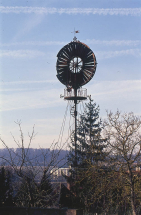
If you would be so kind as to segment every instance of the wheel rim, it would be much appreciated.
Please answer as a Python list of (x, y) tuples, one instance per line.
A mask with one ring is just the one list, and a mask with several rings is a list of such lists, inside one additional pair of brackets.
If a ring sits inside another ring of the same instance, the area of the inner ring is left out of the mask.
[(57, 56), (57, 62), (56, 66), (57, 72), (57, 77), (61, 83), (67, 86), (74, 88), (78, 88), (84, 85), (90, 81), (94, 75), (96, 70), (96, 65), (97, 65), (95, 56), (91, 49), (86, 45), (85, 44), (78, 41), (75, 41), (68, 44), (62, 48), (59, 52)]

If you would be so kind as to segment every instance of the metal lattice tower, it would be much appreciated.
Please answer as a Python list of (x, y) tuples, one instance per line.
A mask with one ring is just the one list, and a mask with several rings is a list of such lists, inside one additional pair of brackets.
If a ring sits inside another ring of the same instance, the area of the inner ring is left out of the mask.
[(92, 50), (85, 44), (79, 41), (74, 36), (74, 40), (66, 45), (58, 52), (57, 57), (56, 70), (57, 68), (57, 77), (61, 83), (65, 85), (67, 87), (64, 91), (64, 99), (67, 100), (73, 100), (74, 102), (74, 109), (75, 127), (74, 131), (75, 153), (75, 166), (77, 166), (77, 148), (76, 150), (77, 142), (77, 107), (78, 101), (85, 100), (87, 99), (87, 91), (86, 89), (82, 89), (82, 86), (88, 83), (93, 77), (96, 71), (97, 61), (96, 63), (96, 58)]

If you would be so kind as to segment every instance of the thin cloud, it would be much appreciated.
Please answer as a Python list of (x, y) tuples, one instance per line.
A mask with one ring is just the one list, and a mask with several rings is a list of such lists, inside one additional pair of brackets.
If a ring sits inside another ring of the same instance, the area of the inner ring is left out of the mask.
[(44, 15), (43, 14), (41, 15), (37, 14), (33, 14), (33, 16), (30, 16), (30, 18), (27, 16), (22, 25), (22, 28), (19, 28), (19, 29), (18, 33), (17, 31), (13, 38), (13, 41), (17, 41), (17, 40), (31, 31), (32, 31), (32, 29), (39, 25), (43, 20), (44, 19)]
[(0, 106), (0, 111), (6, 111), (17, 110), (32, 109), (36, 109), (53, 107), (61, 105), (62, 101), (60, 99), (58, 95), (58, 89), (53, 89), (51, 90), (36, 90), (23, 92), (23, 91), (17, 93), (11, 92), (13, 93), (5, 94), (1, 95)]
[(90, 15), (88, 14), (97, 15), (124, 15), (141, 16), (141, 8), (105, 8), (107, 9), (99, 8), (54, 8), (36, 7), (17, 7), (19, 6), (13, 7), (8, 7), (1, 6), (0, 8), (0, 12), (3, 13), (15, 13), (17, 14), (22, 13), (29, 14), (33, 13), (38, 14), (47, 14), (45, 15), (52, 14), (62, 14), (75, 15), (79, 14)]
[(36, 51), (30, 50), (0, 50), (0, 57), (5, 57), (20, 58), (28, 58), (26, 57), (30, 58), (34, 58), (40, 56), (44, 56), (45, 54), (43, 52), (35, 50)]
[(123, 81), (111, 81), (93, 82), (95, 83), (91, 85), (89, 89), (89, 93), (93, 96), (91, 97), (94, 98), (103, 110), (103, 111), (106, 109), (115, 109), (119, 108), (120, 110), (129, 111), (137, 111), (141, 116), (140, 106), (141, 108), (141, 100), (139, 99), (141, 96), (141, 80), (125, 80)]
[(97, 44), (109, 46), (109, 45), (112, 46), (112, 45), (117, 46), (136, 46), (141, 45), (141, 40), (113, 40), (107, 41), (109, 40), (105, 40), (101, 41), (103, 40), (99, 40), (91, 39), (92, 40), (88, 39), (84, 41), (86, 44)]
[(141, 50), (137, 49), (129, 49), (127, 50), (113, 51), (97, 51), (96, 54), (99, 59), (105, 59), (117, 57), (121, 56), (130, 55), (137, 57), (141, 57)]
[[(35, 58), (39, 56), (48, 56), (50, 58), (54, 58), (55, 54), (54, 55), (50, 53), (45, 53), (40, 51), (34, 50), (0, 50), (0, 57), (4, 57), (21, 58)], [(140, 57), (141, 55), (141, 50), (139, 49), (126, 49), (128, 50), (112, 51), (97, 51), (96, 54), (99, 59), (104, 59), (116, 57), (120, 56), (131, 55), (136, 57)]]
[(15, 92), (24, 91), (28, 91), (30, 89), (17, 88), (19, 89), (15, 88), (17, 89), (10, 88), (6, 89), (1, 88), (3, 89), (0, 89), (0, 92), (12, 92), (17, 91)]
[(0, 46), (6, 46), (4, 47), (13, 46), (21, 46), (22, 45), (27, 46), (31, 45), (29, 46), (48, 46), (52, 45), (50, 46), (55, 45), (64, 45), (68, 43), (68, 40), (67, 42), (59, 41), (23, 41), (25, 42), (20, 42), (6, 43), (0, 43)]
[(59, 81), (56, 80), (42, 80), (38, 81), (20, 81), (6, 82), (1, 82), (0, 84), (3, 85), (9, 85), (7, 86), (12, 85), (16, 85), (29, 84), (34, 84), (47, 83), (55, 83)]
[[(141, 45), (141, 40), (108, 40), (110, 41), (106, 40), (100, 40), (90, 39), (86, 39), (88, 40), (83, 40), (81, 41), (87, 44), (94, 44), (110, 46), (137, 46)], [(0, 45), (1, 47), (6, 46), (4, 47), (15, 46), (23, 46), (21, 45), (28, 46), (44, 46), (61, 45), (65, 45), (70, 42), (68, 41), (26, 41), (22, 42), (6, 43), (0, 43)]]
[(93, 91), (95, 96), (106, 95), (113, 95), (117, 94), (121, 97), (124, 95), (121, 93), (128, 93), (128, 95), (132, 95), (130, 94), (138, 90), (138, 93), (140, 93), (141, 87), (141, 80), (123, 80), (121, 81), (103, 81), (97, 82), (99, 81), (94, 81), (94, 85), (91, 85), (89, 90)]
[[(58, 89), (52, 89), (50, 90), (35, 90), (27, 92), (23, 92), (15, 93), (13, 92), (8, 94), (5, 94), (1, 96), (0, 105), (0, 111), (5, 111), (29, 109), (34, 109), (47, 108), (58, 107), (64, 104), (60, 98), (59, 99)], [(95, 83), (90, 85), (88, 90), (89, 92), (92, 96), (98, 103), (101, 101), (107, 101), (109, 105), (110, 104), (116, 101), (122, 104), (123, 101), (123, 103), (135, 101), (135, 102), (140, 103), (139, 101), (141, 89), (141, 80), (128, 80), (124, 81), (113, 81), (93, 82)]]

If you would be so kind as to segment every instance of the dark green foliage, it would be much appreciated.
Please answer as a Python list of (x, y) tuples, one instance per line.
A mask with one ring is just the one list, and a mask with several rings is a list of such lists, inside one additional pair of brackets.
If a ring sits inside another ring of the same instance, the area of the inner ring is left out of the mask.
[(74, 193), (73, 194), (73, 190), (70, 191), (66, 186), (62, 184), (61, 186), (60, 197), (59, 204), (61, 208), (65, 208), (63, 207), (70, 208), (81, 208), (82, 206), (81, 202), (79, 197), (76, 197)]
[(47, 170), (45, 169), (43, 173), (43, 174), (40, 184), (40, 189), (42, 190), (46, 190), (49, 195), (52, 191), (52, 187), (50, 183), (49, 178), (47, 174)]
[(45, 169), (43, 173), (43, 174), (39, 187), (39, 191), (41, 195), (40, 198), (40, 204), (43, 208), (44, 205), (44, 207), (49, 206), (53, 204), (53, 197), (52, 195), (53, 189), (49, 179), (49, 176), (47, 174), (47, 170)]
[(13, 190), (11, 182), (11, 177), (12, 177), (10, 172), (5, 170), (5, 169), (3, 166), (0, 170), (0, 207), (5, 206), (12, 206), (14, 205)]
[[(106, 153), (104, 151), (106, 139), (101, 138), (102, 126), (102, 122), (100, 118), (99, 120), (99, 110), (100, 112), (99, 106), (95, 105), (97, 104), (92, 102), (94, 101), (90, 99), (89, 103), (85, 105), (85, 110), (83, 114), (84, 115), (81, 115), (79, 123), (78, 121), (77, 136), (77, 143), (76, 147), (77, 161), (77, 167), (81, 167), (84, 168), (100, 161), (104, 161), (106, 157)], [(74, 143), (72, 143), (71, 151), (68, 160), (72, 167), (73, 165), (74, 167), (74, 160), (75, 162), (74, 155)]]
[(30, 173), (28, 171), (24, 176), (18, 190), (16, 197), (16, 204), (17, 206), (28, 207), (47, 207), (52, 205), (52, 198), (51, 194), (53, 190), (46, 170), (44, 170), (43, 175), (40, 182), (36, 182), (34, 174), (33, 174), (31, 170)]
[(36, 201), (37, 195), (36, 197), (37, 193), (37, 188), (36, 190), (37, 184), (35, 182), (34, 177), (34, 173), (33, 175), (32, 171), (27, 171), (29, 172), (23, 172), (22, 177), (19, 178), (19, 183), (17, 189), (17, 193), (15, 198), (16, 202), (16, 206), (25, 207), (34, 207), (34, 205)]
[(99, 161), (100, 163), (104, 162), (106, 158), (106, 154), (104, 150), (106, 146), (106, 139), (103, 139), (101, 133), (103, 128), (102, 127), (102, 122), (100, 118), (99, 120), (99, 106), (98, 106), (90, 99), (89, 103), (85, 105), (85, 110), (78, 123), (77, 132), (77, 146), (76, 144), (77, 165), (75, 165), (75, 146), (73, 141), (72, 143), (71, 150), (68, 159), (68, 161), (72, 168), (71, 169), (71, 175), (68, 179), (69, 185), (70, 183), (70, 188), (71, 192), (75, 194), (73, 202), (79, 202), (78, 207), (79, 208), (91, 208), (93, 204), (93, 197), (94, 187), (92, 186), (93, 182), (93, 174), (94, 170), (99, 165)]

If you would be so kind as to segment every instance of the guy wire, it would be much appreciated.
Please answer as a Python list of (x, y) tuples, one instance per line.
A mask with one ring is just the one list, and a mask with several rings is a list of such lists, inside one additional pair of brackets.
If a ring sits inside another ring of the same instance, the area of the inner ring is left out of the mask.
[(61, 146), (62, 140), (64, 129), (65, 124), (66, 120), (67, 113), (69, 104), (67, 102), (67, 105), (64, 116), (62, 124), (60, 131), (60, 132), (58, 140), (58, 145), (59, 143), (60, 140), (60, 148)]

